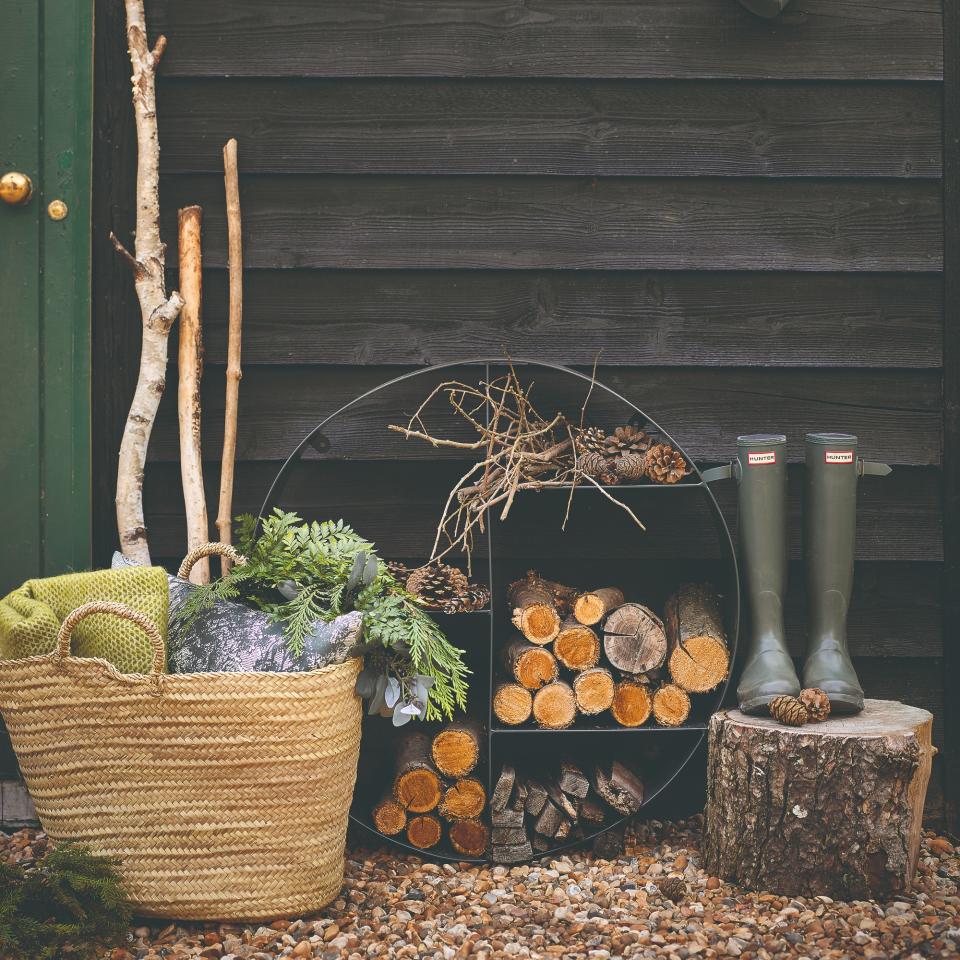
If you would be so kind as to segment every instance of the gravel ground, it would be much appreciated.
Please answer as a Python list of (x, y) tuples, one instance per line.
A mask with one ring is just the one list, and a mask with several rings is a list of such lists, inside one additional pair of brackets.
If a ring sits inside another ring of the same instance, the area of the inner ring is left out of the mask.
[[(708, 876), (699, 867), (700, 819), (674, 824), (647, 822), (628, 832), (625, 854), (617, 861), (595, 860), (583, 853), (512, 868), (438, 865), (358, 846), (349, 850), (344, 894), (318, 918), (262, 926), (226, 925), (145, 925), (132, 929), (127, 947), (105, 955), (113, 960), (195, 957), (229, 960), (268, 960), (279, 957), (361, 960), (366, 957), (473, 958), (650, 957), (689, 958), (737, 957), (747, 960), (781, 957), (830, 958), (920, 958), (957, 955), (960, 950), (960, 856), (948, 839), (929, 832), (924, 836), (918, 879), (912, 892), (890, 902), (860, 901), (841, 903), (822, 897), (792, 899), (746, 891)], [(23, 831), (8, 838), (0, 833), (0, 855), (15, 860), (41, 856), (47, 842), (41, 833)], [(669, 877), (683, 877), (687, 893), (675, 904), (657, 886)]]

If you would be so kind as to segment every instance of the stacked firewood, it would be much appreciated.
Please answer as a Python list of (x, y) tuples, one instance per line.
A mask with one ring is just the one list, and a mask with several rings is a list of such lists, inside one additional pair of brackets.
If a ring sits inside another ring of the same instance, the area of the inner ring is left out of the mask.
[(565, 759), (556, 771), (540, 778), (519, 776), (515, 768), (508, 765), (503, 766), (492, 792), (490, 801), (492, 830), (492, 858), (499, 863), (516, 863), (529, 859), (537, 852), (541, 853), (597, 832), (609, 821), (637, 813), (643, 803), (644, 791), (643, 781), (637, 772), (619, 761), (597, 765), (589, 777), (577, 763)]
[(540, 727), (560, 729), (570, 726), (579, 715), (596, 716), (609, 710), (617, 724), (631, 727), (643, 725), (652, 717), (660, 725), (677, 726), (688, 718), (691, 707), (690, 694), (712, 691), (727, 678), (730, 661), (717, 594), (709, 584), (684, 584), (667, 601), (662, 619), (646, 605), (626, 601), (621, 588), (603, 587), (584, 592), (544, 578), (532, 571), (507, 589), (511, 619), (520, 634), (503, 647), (503, 666), (507, 679), (495, 686), (492, 711), (501, 723), (516, 727), (532, 718)]
[(480, 759), (484, 737), (478, 724), (467, 719), (448, 724), (432, 737), (420, 732), (408, 734), (400, 744), (392, 783), (372, 811), (374, 825), (384, 836), (405, 837), (411, 845), (420, 849), (436, 848), (446, 833), (450, 846), (463, 856), (481, 856), (488, 850), (490, 830), (483, 818), (487, 805), (487, 793), (483, 782), (474, 774)]

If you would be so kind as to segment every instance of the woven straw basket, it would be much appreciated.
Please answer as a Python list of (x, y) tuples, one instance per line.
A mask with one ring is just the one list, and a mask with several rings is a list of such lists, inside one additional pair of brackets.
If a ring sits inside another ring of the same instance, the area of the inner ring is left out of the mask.
[[(328, 904), (342, 887), (347, 819), (355, 781), (360, 739), (361, 704), (353, 689), (361, 665), (358, 659), (307, 673), (227, 673), (164, 675), (160, 634), (145, 617), (117, 603), (95, 601), (78, 608), (61, 625), (56, 653), (0, 663), (0, 708), (43, 827), (53, 839), (86, 842), (96, 853), (119, 858), (127, 892), (139, 915), (188, 919), (267, 920), (312, 912)], [(76, 624), (91, 613), (113, 613), (141, 625), (155, 647), (153, 670), (149, 675), (123, 675), (105, 661), (70, 656), (70, 634)]]

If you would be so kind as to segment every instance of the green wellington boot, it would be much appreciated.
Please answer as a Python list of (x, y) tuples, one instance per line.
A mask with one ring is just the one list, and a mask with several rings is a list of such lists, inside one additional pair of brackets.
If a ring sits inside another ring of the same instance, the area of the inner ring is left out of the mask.
[(849, 434), (811, 433), (805, 437), (806, 469), (804, 500), (804, 558), (810, 620), (807, 655), (803, 672), (804, 687), (820, 687), (829, 696), (832, 712), (840, 714), (856, 713), (863, 709), (864, 695), (848, 653), (846, 624), (853, 583), (856, 525), (856, 498), (858, 477), (863, 474), (884, 475), (890, 472), (890, 466), (861, 460), (857, 454), (857, 437)]
[(740, 558), (750, 611), (751, 630), (746, 665), (737, 690), (740, 709), (747, 713), (765, 713), (770, 701), (781, 694), (798, 695), (800, 687), (793, 663), (786, 647), (783, 616), (783, 603), (787, 582), (786, 513), (786, 436), (757, 434), (738, 437), (738, 457), (733, 469), (738, 485)]

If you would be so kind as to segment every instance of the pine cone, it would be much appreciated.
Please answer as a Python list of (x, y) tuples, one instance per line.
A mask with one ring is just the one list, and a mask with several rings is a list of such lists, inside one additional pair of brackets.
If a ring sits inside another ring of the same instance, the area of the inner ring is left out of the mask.
[(606, 458), (601, 454), (590, 451), (582, 454), (578, 460), (578, 464), (583, 473), (592, 477), (597, 477), (608, 470), (608, 464)]
[(607, 467), (603, 472), (596, 477), (597, 482), (604, 486), (612, 486), (620, 484), (620, 476), (609, 467)]
[(444, 608), (445, 613), (458, 613), (469, 612), (484, 609), (490, 604), (490, 592), (487, 586), (483, 584), (470, 584), (465, 592), (447, 603)]
[(802, 690), (798, 698), (806, 708), (808, 715), (808, 720), (812, 722), (818, 722), (826, 720), (829, 716), (831, 711), (831, 706), (828, 695), (822, 689), (814, 687)]
[(410, 573), (406, 582), (406, 589), (421, 598), (427, 606), (441, 608), (447, 603), (461, 596), (467, 592), (469, 585), (466, 575), (457, 568), (438, 562), (419, 567)]
[(640, 428), (633, 425), (628, 425), (615, 428), (613, 434), (608, 434), (603, 440), (603, 451), (610, 458), (630, 454), (643, 454), (651, 447), (651, 440), (648, 434)]
[(646, 456), (641, 453), (626, 453), (615, 458), (612, 463), (613, 470), (623, 481), (633, 481), (641, 479), (646, 475)]
[(602, 429), (595, 427), (590, 427), (579, 431), (576, 437), (576, 445), (578, 454), (582, 457), (587, 454), (591, 453), (604, 454), (606, 437)]
[(678, 482), (689, 472), (686, 462), (681, 454), (668, 444), (655, 444), (649, 448), (645, 456), (646, 474), (653, 482), (663, 484), (674, 484)]
[(808, 716), (807, 707), (796, 697), (789, 695), (780, 695), (772, 700), (769, 705), (769, 711), (772, 718), (785, 725), (792, 726), (800, 726), (806, 723)]
[(658, 882), (657, 885), (662, 896), (677, 904), (687, 896), (687, 885), (683, 877), (669, 876)]
[(410, 568), (398, 561), (387, 561), (386, 566), (389, 573), (401, 584), (405, 584), (411, 572)]

